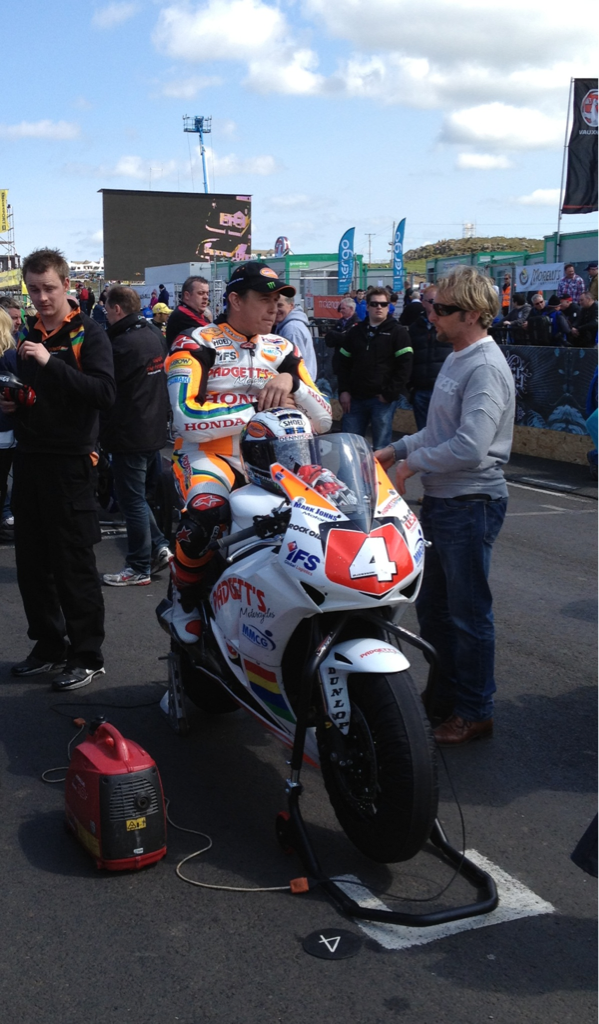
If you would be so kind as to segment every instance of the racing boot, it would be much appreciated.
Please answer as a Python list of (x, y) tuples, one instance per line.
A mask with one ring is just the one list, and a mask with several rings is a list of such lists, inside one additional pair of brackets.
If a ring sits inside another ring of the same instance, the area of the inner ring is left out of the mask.
[(171, 574), (172, 602), (170, 609), (166, 609), (161, 613), (161, 618), (169, 623), (172, 631), (180, 642), (184, 644), (192, 644), (199, 641), (202, 631), (202, 622), (200, 614), (195, 604), (196, 594), (195, 588), (189, 587), (180, 588), (177, 581), (175, 564), (170, 562)]

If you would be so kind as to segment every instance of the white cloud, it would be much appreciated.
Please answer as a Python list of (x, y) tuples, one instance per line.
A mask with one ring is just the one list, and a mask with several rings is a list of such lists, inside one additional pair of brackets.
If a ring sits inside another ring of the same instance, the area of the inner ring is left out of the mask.
[(174, 3), (161, 11), (153, 37), (156, 48), (172, 57), (193, 62), (210, 61), (251, 61), (259, 54), (270, 50), (284, 39), (286, 28), (285, 18), (277, 8), (258, 0), (208, 0), (208, 3), (194, 8), (188, 4)]
[(95, 10), (91, 23), (95, 28), (102, 29), (110, 29), (128, 20), (138, 13), (140, 8), (138, 3), (132, 2), (115, 2), (109, 4), (105, 7)]
[(536, 189), (531, 194), (522, 196), (516, 199), (515, 202), (522, 205), (533, 206), (542, 206), (557, 207), (560, 197), (560, 189)]
[(216, 132), (219, 136), (232, 137), (237, 133), (237, 123), (229, 119), (213, 118), (213, 132)]
[[(167, 179), (187, 178), (189, 174), (189, 161), (166, 160), (160, 157), (144, 158), (138, 155), (124, 155), (113, 164), (92, 165), (77, 163), (66, 164), (63, 168), (65, 173), (80, 177), (113, 178), (130, 178), (153, 186), (156, 182)], [(282, 165), (271, 155), (240, 157), (235, 154), (220, 156), (207, 146), (206, 151), (206, 158), (209, 174), (221, 177), (235, 175), (250, 175), (269, 176), (283, 170)], [(192, 155), (192, 166), (201, 173), (201, 156), (196, 146)]]
[(482, 144), (491, 149), (516, 150), (551, 148), (563, 142), (564, 120), (557, 117), (551, 117), (531, 108), (519, 108), (498, 102), (456, 111), (446, 118), (441, 135), (441, 141), (449, 143)]
[[(209, 147), (206, 147), (206, 158), (209, 171), (218, 177), (246, 174), (250, 174), (262, 176), (269, 176), (282, 170), (282, 165), (271, 155), (261, 155), (253, 157), (242, 158), (234, 154), (220, 156)], [(199, 164), (200, 156), (196, 154), (195, 162)]]
[(222, 79), (215, 76), (191, 76), (186, 78), (173, 79), (162, 86), (161, 94), (169, 98), (182, 99), (192, 99), (197, 95), (200, 90), (219, 85), (222, 83)]
[(251, 61), (249, 65), (249, 73), (245, 83), (256, 92), (265, 93), (273, 92), (290, 95), (314, 95), (326, 90), (326, 81), (323, 75), (314, 73), (314, 69), (318, 64), (318, 57), (313, 51), (306, 49), (281, 48), (274, 59), (268, 61), (263, 58)]
[(13, 125), (0, 125), (0, 136), (16, 139), (21, 138), (31, 138), (51, 140), (71, 140), (80, 136), (80, 127), (76, 124), (63, 121), (54, 122), (48, 119), (35, 122), (27, 122), (23, 121), (19, 124)]
[(312, 211), (316, 209), (325, 209), (328, 211), (331, 207), (336, 205), (337, 200), (322, 196), (317, 196), (300, 193), (289, 193), (272, 196), (268, 198), (268, 206), (277, 210), (290, 211), (301, 209), (308, 209)]
[(460, 153), (457, 158), (456, 165), (458, 169), (494, 170), (495, 169), (509, 169), (515, 165), (506, 156), (481, 153)]
[(173, 160), (166, 161), (157, 159), (145, 160), (138, 156), (122, 156), (114, 167), (105, 169), (104, 174), (111, 177), (128, 177), (140, 180), (153, 181), (172, 176), (177, 170), (177, 163)]
[(529, 0), (525, 6), (518, 0), (457, 0), (430, 0), (427, 4), (415, 5), (409, 0), (303, 0), (303, 13), (317, 19), (331, 37), (344, 40), (363, 53), (377, 51), (415, 57), (423, 57), (445, 68), (474, 63), (494, 68), (503, 75), (512, 69), (546, 67), (553, 62), (562, 61), (569, 52), (581, 65), (584, 59), (592, 60), (594, 40), (584, 38), (579, 25), (593, 22), (594, 0), (577, 0), (576, 17), (568, 22), (560, 5), (549, 5), (543, 0)]
[(271, 197), (269, 201), (270, 205), (277, 208), (290, 209), (307, 206), (310, 202), (310, 198), (308, 195), (297, 193), (290, 194), (285, 194)]

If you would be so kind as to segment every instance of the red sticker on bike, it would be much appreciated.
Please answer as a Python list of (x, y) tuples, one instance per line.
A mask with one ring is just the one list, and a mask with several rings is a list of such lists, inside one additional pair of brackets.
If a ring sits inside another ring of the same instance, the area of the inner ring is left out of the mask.
[(330, 581), (368, 594), (381, 595), (390, 591), (414, 571), (414, 562), (401, 534), (393, 524), (388, 523), (368, 533), (335, 528), (330, 530), (327, 538), (325, 572)]

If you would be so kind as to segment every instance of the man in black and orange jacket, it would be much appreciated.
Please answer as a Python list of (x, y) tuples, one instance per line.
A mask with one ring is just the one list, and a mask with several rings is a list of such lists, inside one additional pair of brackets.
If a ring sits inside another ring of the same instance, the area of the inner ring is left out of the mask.
[(68, 297), (68, 265), (60, 251), (45, 249), (33, 253), (24, 260), (23, 277), (38, 316), (28, 318), (27, 334), (17, 349), (17, 376), (34, 390), (37, 400), (31, 407), (0, 400), (3, 410), (14, 412), (17, 445), (14, 462), (12, 504), (15, 520), (15, 548), (18, 582), (28, 622), (28, 636), (36, 642), (28, 658), (12, 667), (12, 674), (20, 679), (61, 669), (52, 686), (60, 692), (87, 685), (96, 674), (103, 673), (104, 606), (93, 547), (101, 536), (92, 483), (92, 469), (96, 460), (99, 411), (109, 409), (116, 397), (112, 353), (107, 334)]

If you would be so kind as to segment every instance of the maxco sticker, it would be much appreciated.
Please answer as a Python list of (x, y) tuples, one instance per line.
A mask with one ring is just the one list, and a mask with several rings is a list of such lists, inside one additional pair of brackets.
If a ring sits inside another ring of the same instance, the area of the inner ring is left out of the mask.
[(145, 828), (146, 826), (146, 816), (133, 819), (126, 819), (126, 825), (127, 831), (133, 831)]

